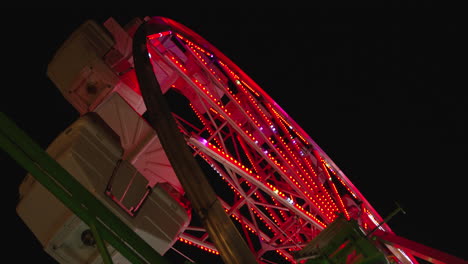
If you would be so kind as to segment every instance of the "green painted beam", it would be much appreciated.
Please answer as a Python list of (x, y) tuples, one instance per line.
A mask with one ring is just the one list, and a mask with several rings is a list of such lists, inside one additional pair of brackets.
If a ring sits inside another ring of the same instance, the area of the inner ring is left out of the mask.
[(113, 264), (113, 263), (112, 259), (108, 251), (104, 241), (97, 227), (95, 222), (92, 222), (87, 225), (89, 226), (94, 238), (96, 242), (97, 247), (101, 255), (104, 264)]
[(157, 252), (121, 220), (116, 216), (103, 204), (98, 200), (71, 175), (47, 153), (43, 150), (22, 130), (2, 112), (0, 112), (0, 147), (7, 153), (20, 165), (25, 169), (41, 184), (46, 188), (66, 206), (89, 226), (95, 225), (96, 230), (98, 230), (104, 240), (108, 242), (132, 263), (148, 263), (169, 264), (169, 261)]

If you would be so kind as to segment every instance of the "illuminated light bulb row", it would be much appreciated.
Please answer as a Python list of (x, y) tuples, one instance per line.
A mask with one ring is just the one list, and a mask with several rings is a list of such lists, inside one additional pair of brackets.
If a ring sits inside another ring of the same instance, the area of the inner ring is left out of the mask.
[[(209, 122), (207, 122), (205, 117), (202, 116), (192, 103), (189, 104), (192, 110), (198, 118), (203, 125), (207, 130), (210, 135), (213, 136), (215, 132), (211, 127)], [(223, 145), (219, 142), (218, 137), (214, 136), (216, 137), (213, 137), (218, 147), (221, 147)], [(212, 109), (211, 107), (210, 109)]]
[(341, 177), (339, 177), (336, 173), (331, 167), (328, 163), (325, 163), (325, 164), (332, 172), (339, 181), (355, 199), (358, 199), (356, 195), (347, 184), (343, 181)]
[[(273, 118), (275, 119), (277, 124), (279, 124), (280, 127), (285, 135), (284, 137), (293, 140), (294, 138), (294, 136), (289, 132), (290, 130), (294, 132), (297, 134), (293, 129), (293, 127), (286, 123), (283, 117), (277, 113), (277, 111), (273, 108), (272, 108), (270, 104), (267, 104), (267, 110), (268, 110), (273, 113), (272, 114)], [(288, 127), (286, 126), (287, 124), (288, 126)]]
[(214, 102), (218, 104), (221, 108), (225, 108), (224, 107), (219, 101), (214, 94), (210, 92), (198, 79), (192, 78), (191, 79), (198, 87), (199, 88)]
[(220, 114), (218, 114), (220, 113), (213, 108), (211, 107), (208, 109), (215, 114), (216, 114), (217, 117), (221, 117), (220, 118), (225, 120), (225, 117)]
[[(283, 220), (286, 220), (288, 218), (285, 214), (283, 210), (279, 210), (279, 212)], [(274, 204), (277, 206), (278, 206), (280, 205), (276, 199), (273, 199)], [(289, 198), (290, 197), (286, 198), (289, 199)], [(288, 201), (289, 203), (289, 200)]]
[[(242, 82), (237, 79), (238, 82), (235, 82), (239, 85), (238, 86), (243, 93), (245, 95), (246, 95), (250, 103), (254, 106), (257, 113), (258, 114), (259, 114), (263, 122), (264, 122), (271, 128), (273, 132), (277, 132), (274, 130), (276, 130), (273, 123), (271, 122), (270, 117), (268, 117), (260, 107), (258, 102), (245, 88), (242, 84), (244, 82)], [(261, 125), (257, 124), (258, 127), (261, 127), (259, 126)]]
[(331, 207), (334, 211), (338, 211), (338, 207), (337, 207), (328, 191), (323, 185), (319, 185), (319, 188), (322, 193), (325, 193), (321, 195), (324, 196), (327, 201), (326, 202), (331, 205)]
[(191, 47), (190, 46), (190, 50), (192, 50), (197, 58), (206, 66), (208, 65), (207, 61), (199, 54), (201, 53), (199, 53)]
[[(240, 89), (243, 93), (245, 95), (246, 95), (251, 104), (251, 105), (255, 106), (257, 112), (261, 117), (264, 122), (274, 131), (274, 127), (269, 118), (267, 117), (259, 106), (258, 103), (245, 88), (242, 84), (242, 83), (246, 83), (242, 81), (241, 82), (239, 76), (232, 71), (228, 66), (220, 61), (219, 60), (219, 64), (223, 66), (226, 69), (224, 70), (230, 74), (231, 74), (231, 78), (235, 80), (235, 82)], [(252, 114), (248, 115), (253, 119), (256, 126), (260, 128), (261, 131), (262, 129), (261, 124), (257, 121), (256, 120)], [(243, 104), (242, 103), (235, 94), (233, 94), (231, 90), (228, 88), (227, 89), (239, 104)], [(256, 94), (259, 96), (257, 92)]]
[[(343, 204), (342, 201), (339, 194), (331, 179), (329, 180), (329, 184), (332, 190), (331, 190), (335, 195), (336, 197), (334, 198)], [(317, 162), (323, 165), (325, 164), (325, 163), (324, 159), (320, 156), (318, 152), (314, 150), (314, 153), (318, 161)], [(320, 185), (320, 187), (326, 194), (328, 198), (332, 201), (334, 201), (333, 200), (327, 190), (323, 185)], [(324, 165), (323, 168), (324, 172), (329, 179), (330, 177), (328, 171)], [(335, 212), (339, 212), (339, 210), (335, 202), (333, 202)], [(348, 214), (344, 206), (344, 204), (341, 211), (344, 211), (345, 215), (349, 215)], [(334, 214), (333, 217), (333, 219), (338, 215)]]
[(190, 50), (192, 50), (197, 58), (202, 62), (213, 75), (217, 80), (221, 82), (222, 81), (220, 77), (218, 77), (218, 73), (210, 67), (208, 67), (208, 63), (197, 50), (198, 50), (206, 54), (207, 56), (212, 57), (213, 57), (213, 55), (196, 45), (191, 42), (188, 42), (188, 43)]
[[(323, 227), (325, 227), (325, 224), (323, 223), (313, 215), (309, 212), (304, 209), (299, 205), (297, 204), (292, 205), (307, 215), (316, 222)], [(274, 186), (268, 182), (264, 183), (274, 192), (286, 200), (286, 195), (280, 191)]]
[(275, 250), (278, 254), (286, 260), (292, 263), (296, 262), (295, 261), (290, 259), (284, 254), (279, 250)]
[[(290, 179), (294, 179), (294, 181), (295, 181), (294, 177), (293, 177), (286, 172), (286, 168), (270, 153), (267, 153), (266, 155), (281, 171), (281, 172), (288, 176)], [(297, 181), (296, 184), (298, 184)]]
[[(221, 172), (218, 171), (215, 165), (211, 163), (207, 156), (202, 152), (201, 151), (199, 155), (209, 164), (210, 164), (210, 167), (214, 169), (213, 170), (217, 172), (220, 177), (221, 175), (221, 179), (224, 180), (231, 190), (233, 190), (235, 195), (238, 195), (236, 196), (240, 198), (244, 197), (242, 195), (221, 173)], [(227, 213), (227, 211), (229, 210), (225, 209)]]
[[(190, 77), (191, 81), (203, 92), (228, 115), (231, 115), (231, 113), (227, 111), (226, 110), (220, 100), (219, 100), (202, 84), (196, 79), (192, 77)], [(172, 57), (168, 57), (176, 66), (184, 72), (187, 72), (187, 70), (175, 57), (171, 56)]]
[[(336, 214), (334, 213), (338, 212), (338, 208), (335, 204), (333, 200), (328, 192), (323, 186), (324, 185), (319, 185), (319, 189), (315, 192), (319, 202), (322, 206), (323, 207), (327, 209), (327, 210), (326, 214), (328, 218), (333, 219)], [(319, 208), (320, 210), (321, 206), (320, 205), (316, 204)]]
[(286, 195), (278, 189), (275, 186), (268, 182), (266, 182), (265, 185), (269, 187), (273, 192), (277, 194), (281, 197), (285, 199), (286, 199)]
[(227, 72), (233, 76), (233, 79), (240, 79), (238, 75), (233, 71), (224, 63), (222, 61), (218, 60), (218, 63), (225, 68), (226, 72)]
[(255, 125), (261, 130), (263, 129), (260, 123), (257, 119), (250, 111), (247, 110), (245, 111), (247, 115), (251, 118)]
[(192, 42), (188, 41), (187, 40), (188, 47), (199, 60), (200, 61), (206, 66), (213, 75), (217, 77), (217, 80), (221, 81), (222, 80), (218, 77), (217, 76), (218, 74), (210, 67), (208, 67), (208, 63), (204, 58), (198, 51), (202, 52), (203, 53), (208, 56), (208, 57), (213, 58), (213, 54), (210, 53), (205, 50)]
[[(280, 224), (278, 220), (278, 218), (275, 212), (270, 208), (266, 206), (263, 206), (264, 208), (268, 213), (271, 219), (274, 223), (278, 225)], [(260, 202), (265, 203), (267, 203), (266, 199), (261, 196), (256, 192), (254, 192), (254, 194)]]
[(313, 214), (306, 210), (301, 206), (296, 203), (295, 205), (294, 203), (294, 207), (295, 207), (304, 213), (317, 223), (322, 227), (325, 228), (326, 226), (326, 224), (321, 221), (313, 215)]
[[(251, 111), (246, 110), (245, 112), (256, 126), (258, 127), (260, 131), (263, 129), (261, 125), (257, 120), (250, 112)], [(258, 144), (258, 141), (249, 130), (244, 130), (244, 131), (249, 138), (256, 144)], [(242, 103), (235, 94), (233, 94), (231, 90), (228, 87), (227, 89), (228, 91), (234, 99), (234, 101), (235, 99), (240, 106)], [(236, 124), (240, 127), (244, 126), (242, 125), (244, 124), (238, 123)]]
[[(244, 92), (248, 97), (251, 102), (251, 104), (255, 106), (257, 109), (257, 111), (260, 115), (265, 123), (267, 123), (273, 131), (275, 130), (274, 126), (271, 122), (270, 120), (263, 112), (259, 107), (257, 102), (255, 100), (245, 89), (242, 85), (240, 81), (236, 80), (238, 81), (236, 82), (239, 86)], [(250, 118), (252, 121), (259, 129), (261, 131), (263, 128), (259, 121), (257, 119), (251, 112), (247, 110), (246, 113)], [(230, 94), (234, 100), (236, 100), (239, 105), (242, 105), (243, 103), (227, 86), (226, 89)], [(258, 143), (258, 140), (253, 136), (252, 132), (248, 130), (244, 130), (244, 131), (249, 138), (251, 138), (254, 143)], [(237, 79), (237, 75), (228, 68), (226, 70), (230, 72)], [(237, 124), (240, 128), (243, 125), (240, 123)], [(225, 67), (227, 66), (221, 62), (219, 63)]]
[[(309, 176), (309, 180), (313, 183), (314, 189), (316, 193), (320, 193), (321, 191), (322, 198), (324, 198), (324, 202), (323, 204), (328, 207), (329, 211), (329, 215), (333, 218), (337, 215), (333, 212), (338, 212), (338, 208), (332, 198), (327, 189), (321, 184), (317, 184), (316, 181)], [(310, 168), (316, 177), (316, 174), (314, 169), (312, 166)], [(317, 176), (316, 179), (318, 180)], [(318, 199), (321, 200), (323, 200), (322, 199)]]
[[(312, 172), (313, 178), (311, 177), (309, 173), (306, 173), (306, 175), (309, 181), (313, 184), (314, 188), (314, 189), (318, 188), (316, 181), (317, 179), (317, 174), (311, 162), (307, 156), (301, 156), (301, 164), (305, 164), (306, 165), (304, 169), (304, 167), (301, 167), (306, 171)], [(291, 142), (294, 147), (295, 151), (301, 151), (301, 147), (299, 145), (296, 140), (293, 139)]]
[[(309, 157), (307, 156), (303, 156), (301, 157), (307, 168), (309, 172), (310, 171), (313, 176), (313, 178), (308, 174), (309, 177), (312, 182), (316, 185), (315, 183), (318, 179), (318, 176), (312, 163)], [(300, 145), (299, 147), (298, 143), (293, 140), (293, 147), (294, 145), (297, 151), (301, 150), (300, 149)]]
[[(231, 74), (231, 78), (235, 80), (235, 82), (243, 91), (245, 95), (247, 95), (252, 104), (258, 108), (258, 103), (255, 99), (251, 97), (251, 94), (246, 91), (243, 85), (244, 85), (253, 93), (258, 97), (260, 97), (260, 94), (259, 94), (251, 87), (238, 76), (235, 72), (230, 69), (227, 65), (220, 61), (217, 62), (224, 68), (227, 73)], [(260, 112), (262, 112), (261, 109)]]
[(270, 103), (267, 103), (266, 105), (269, 110), (286, 125), (289, 129), (294, 130), (292, 125), (290, 124), (289, 123), (283, 116), (278, 113), (274, 107), (272, 107)]
[(219, 252), (216, 250), (204, 246), (183, 238), (179, 238), (179, 241), (183, 242), (189, 245), (195, 246), (203, 250), (216, 255), (219, 255)]
[[(308, 172), (307, 174), (307, 169), (313, 173), (315, 176), (315, 172), (307, 158), (302, 155), (301, 154), (301, 158), (299, 158), (294, 154), (296, 150), (296, 152), (300, 152), (301, 150), (286, 127), (281, 121), (282, 117), (278, 115), (276, 111), (274, 109), (270, 109), (274, 111), (274, 117), (282, 130), (287, 138), (293, 139), (292, 141), (294, 148), (294, 150), (291, 149), (288, 144), (285, 143), (283, 138), (280, 137), (280, 140), (285, 147), (288, 151), (288, 152), (292, 154), (296, 162), (300, 167), (301, 169), (306, 175), (309, 181), (310, 182), (314, 183), (315, 182), (310, 176)], [(301, 164), (306, 163), (306, 168)]]
[(331, 185), (332, 191), (336, 194), (339, 205), (341, 208), (347, 220), (350, 220), (350, 216), (343, 202), (343, 201), (340, 196), (337, 189), (336, 188), (335, 184), (330, 180), (329, 186), (330, 185)]
[[(208, 62), (205, 59), (196, 49), (202, 49), (197, 46), (195, 47), (191, 45), (189, 45), (190, 50), (193, 52), (200, 62), (202, 62), (206, 67), (213, 75), (217, 80), (221, 82), (222, 81), (221, 78), (218, 77), (218, 73), (212, 69), (212, 68), (208, 66)], [(208, 55), (209, 53), (207, 55), (211, 57), (212, 57), (212, 55)]]
[(208, 159), (207, 155), (206, 155), (202, 152), (199, 153), (199, 154), (212, 168), (221, 178), (221, 179), (225, 181), (230, 188), (232, 191), (233, 189), (234, 194), (238, 196), (239, 198), (243, 198), (242, 194), (227, 180), (221, 172), (219, 172), (215, 165)]
[[(274, 109), (270, 109), (274, 111), (269, 111), (272, 112), (273, 112), (272, 115), (276, 122), (275, 122), (280, 128), (283, 132), (284, 133), (284, 137), (287, 138), (293, 139), (294, 138), (289, 131), (289, 130), (286, 126), (282, 121), (282, 120), (275, 110)], [(268, 104), (267, 110), (270, 110)], [(290, 129), (292, 128), (291, 126)]]
[[(267, 229), (273, 231), (273, 229), (270, 224), (266, 222), (266, 221), (255, 208), (252, 207), (251, 209), (256, 216), (258, 217)], [(266, 208), (265, 206), (264, 208)], [(277, 223), (276, 221), (275, 223)]]
[[(332, 202), (331, 198), (329, 198), (327, 202), (326, 196), (322, 194), (322, 200), (321, 198), (317, 199), (313, 196), (306, 190), (302, 189), (303, 194), (313, 203), (317, 206), (317, 208), (329, 218), (331, 219), (335, 214), (334, 213), (339, 208), (333, 209), (335, 208), (331, 206)], [(301, 189), (302, 184), (298, 182), (295, 177), (292, 176), (287, 174), (285, 168), (278, 162), (276, 160), (271, 154), (268, 154), (268, 157), (282, 170), (285, 175), (287, 175), (294, 184)], [(319, 201), (324, 200), (324, 203)]]
[(248, 225), (246, 224), (243, 226), (253, 234), (257, 234), (256, 230)]
[[(254, 170), (257, 175), (259, 171), (260, 171), (256, 164), (257, 163), (254, 163), (253, 159), (248, 150), (244, 149), (244, 153), (245, 153), (249, 162), (252, 166), (253, 172)], [(242, 146), (243, 148), (245, 147), (243, 146)]]
[[(259, 129), (262, 130), (261, 124), (257, 121), (257, 119), (249, 112), (251, 111), (246, 110), (245, 112)], [(226, 89), (235, 101), (240, 105), (244, 104), (243, 103), (229, 88), (230, 87), (226, 87)], [(257, 144), (258, 142), (258, 140), (253, 137), (253, 135), (250, 131), (246, 130), (243, 131)], [(239, 127), (243, 127), (241, 123), (237, 123)]]
[(274, 127), (270, 120), (270, 118), (265, 115), (265, 114), (259, 106), (259, 104), (257, 100), (246, 90), (240, 81), (238, 82), (238, 86), (245, 96), (247, 96), (248, 99), (251, 104), (252, 105), (256, 108), (255, 109), (262, 119), (269, 127), (273, 129)]
[[(285, 169), (270, 153), (266, 155), (280, 168), (280, 170), (286, 175), (287, 175), (292, 182), (293, 183), (299, 188), (301, 189), (302, 184), (298, 182), (295, 177), (291, 176), (292, 175), (287, 174)], [(320, 206), (318, 201), (306, 190), (304, 190), (302, 189), (303, 194), (307, 196), (312, 203), (316, 204), (320, 211), (324, 213), (325, 213), (325, 207)]]
[[(201, 50), (199, 51), (205, 52), (205, 54), (212, 58), (213, 56), (213, 55), (205, 51), (199, 47), (193, 44), (194, 45), (189, 45), (190, 50), (193, 51), (193, 52), (198, 59), (202, 62), (211, 73), (215, 79), (216, 79), (221, 83), (222, 83), (222, 79), (219, 76), (220, 73), (219, 73), (213, 69), (214, 68), (208, 66), (208, 63), (203, 57), (196, 49)], [(228, 90), (228, 88), (226, 85), (225, 89)], [(227, 78), (224, 74), (222, 75)]]
[(258, 144), (258, 140), (253, 136), (252, 132), (250, 132), (250, 131), (246, 129), (242, 131), (246, 134), (244, 135), (246, 135), (256, 144)]
[(241, 81), (244, 86), (246, 87), (254, 94), (258, 97), (260, 97), (260, 94), (259, 94), (251, 87), (245, 82), (243, 81)]
[[(284, 146), (293, 157), (294, 158), (296, 162), (304, 173), (307, 178), (306, 178), (300, 174), (298, 174), (301, 178), (304, 183), (306, 183), (307, 187), (311, 188), (311, 186), (311, 185), (307, 183), (312, 183), (313, 186), (312, 189), (316, 190), (317, 188), (317, 184), (316, 184), (314, 179), (312, 179), (306, 169), (302, 166), (302, 163), (298, 157), (294, 155), (294, 151), (290, 149), (288, 145), (284, 142), (283, 138), (279, 137), (278, 138), (280, 139), (280, 143)], [(273, 108), (272, 109), (270, 104), (269, 107), (275, 114), (276, 118), (282, 118)], [(308, 169), (314, 173), (315, 173), (310, 163), (306, 162), (306, 166), (308, 163)], [(333, 205), (330, 209), (333, 211), (338, 209), (339, 208), (334, 208)], [(332, 216), (334, 215), (331, 211), (327, 213)], [(302, 160), (307, 160), (304, 156)], [(330, 201), (331, 202), (332, 202), (331, 197), (329, 197)], [(277, 122), (280, 123), (281, 125), (281, 122)], [(298, 150), (297, 147), (296, 150)]]
[(253, 171), (245, 166), (244, 164), (238, 161), (234, 158), (224, 151), (220, 149), (211, 143), (209, 142), (207, 147), (208, 147), (213, 151), (224, 158), (225, 159), (231, 162), (231, 164), (233, 164), (239, 169), (246, 173), (250, 176), (260, 179), (260, 176), (258, 175), (253, 174)]
[(177, 57), (171, 56), (167, 58), (171, 59), (170, 60), (184, 72), (187, 72), (187, 69), (183, 66), (184, 65), (175, 58)]
[(200, 51), (206, 54), (206, 55), (211, 57), (213, 55), (207, 51), (194, 43), (191, 41), (187, 39), (181, 35), (177, 33), (176, 32), (176, 36), (180, 39), (184, 41), (185, 43), (191, 47), (195, 48)]
[(245, 222), (240, 219), (236, 214), (232, 213), (230, 216), (237, 221), (242, 225), (243, 224), (245, 228), (251, 232), (253, 234), (257, 234), (257, 232), (254, 228), (247, 224), (245, 224)]
[(226, 181), (229, 186), (234, 192), (234, 193), (238, 195), (239, 198), (242, 198), (243, 197), (237, 189), (238, 188), (236, 188), (228, 182)]
[[(216, 79), (220, 82), (222, 82), (222, 80), (218, 75), (218, 74), (213, 68), (209, 67), (207, 61), (195, 50), (190, 45), (191, 50), (193, 51), (195, 55), (206, 67)], [(211, 57), (212, 56), (208, 53), (207, 55)], [(228, 89), (226, 86), (225, 89)], [(200, 49), (197, 45), (196, 47), (198, 47)]]
[(230, 116), (233, 115), (229, 112), (227, 110), (224, 106), (221, 101), (216, 98), (209, 90), (196, 79), (191, 78), (193, 79), (192, 80), (197, 87), (203, 92), (223, 111), (226, 115)]
[[(313, 184), (315, 182), (310, 178), (309, 174), (303, 165), (302, 159), (298, 158), (295, 154), (295, 153), (286, 143), (282, 137), (278, 137), (280, 143), (287, 151), (287, 153), (291, 156), (294, 161), (294, 163), (293, 162), (289, 162), (287, 157), (284, 155), (282, 151), (280, 151), (280, 154), (283, 155), (286, 161), (287, 161), (293, 168), (295, 163), (299, 167), (301, 171), (296, 171), (296, 172), (307, 186), (310, 190), (314, 187), (309, 184)], [(305, 174), (305, 177), (301, 175)]]
[(294, 132), (296, 136), (300, 138), (306, 145), (310, 145), (310, 143), (303, 137), (299, 131), (298, 131), (291, 125), (287, 121), (282, 115), (278, 113), (270, 103), (265, 104), (267, 105), (268, 109), (274, 112), (276, 116), (282, 120), (289, 128), (290, 130)]

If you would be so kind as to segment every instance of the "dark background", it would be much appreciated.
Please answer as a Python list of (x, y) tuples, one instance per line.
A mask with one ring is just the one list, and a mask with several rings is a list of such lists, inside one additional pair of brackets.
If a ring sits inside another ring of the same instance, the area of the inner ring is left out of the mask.
[[(219, 9), (177, 10), (173, 8), (149, 8), (132, 12), (125, 9), (114, 10), (34, 9), (12, 11), (11, 18), (3, 17), (3, 77), (1, 109), (44, 148), (63, 130), (78, 118), (78, 114), (61, 95), (46, 75), (46, 68), (54, 53), (70, 34), (88, 18), (101, 23), (111, 16), (122, 24), (137, 16), (166, 16), (187, 26), (209, 41), (241, 68), (269, 94), (312, 137), (343, 171), (384, 218), (396, 208), (395, 201), (405, 209), (406, 214), (398, 214), (389, 223), (395, 234), (468, 260), (466, 245), (466, 165), (467, 105), (465, 71), (465, 61), (460, 58), (465, 47), (461, 41), (466, 32), (455, 15), (434, 9), (393, 9), (389, 10), (373, 9), (306, 10), (302, 9)], [(14, 233), (5, 236), (7, 249), (1, 250), (20, 264), (32, 259), (40, 263), (53, 263), (16, 214), (17, 192), (20, 183), (26, 172), (3, 152), (0, 157), (6, 181), (2, 188), (7, 195), (6, 209), (3, 214), (9, 223), (3, 227)]]

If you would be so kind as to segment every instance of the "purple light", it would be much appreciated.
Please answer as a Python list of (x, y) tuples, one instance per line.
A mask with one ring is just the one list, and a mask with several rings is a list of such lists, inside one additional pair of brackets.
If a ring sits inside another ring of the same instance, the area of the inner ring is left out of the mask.
[(206, 139), (202, 138), (201, 137), (200, 141), (203, 145), (207, 145), (208, 141)]

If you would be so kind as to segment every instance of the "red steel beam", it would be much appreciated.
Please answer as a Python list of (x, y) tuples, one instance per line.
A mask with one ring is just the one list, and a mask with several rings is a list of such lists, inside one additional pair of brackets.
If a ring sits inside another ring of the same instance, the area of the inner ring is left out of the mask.
[(386, 244), (394, 245), (395, 247), (399, 247), (412, 254), (424, 260), (434, 264), (468, 264), (468, 261), (462, 259), (441, 251), (427, 246), (400, 236), (379, 230), (374, 231), (374, 236)]

